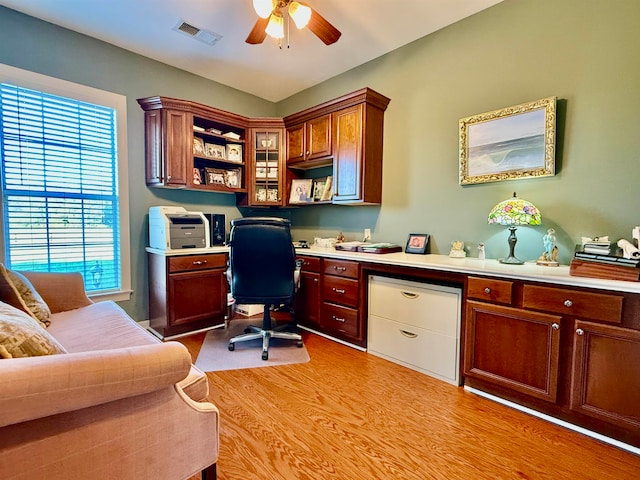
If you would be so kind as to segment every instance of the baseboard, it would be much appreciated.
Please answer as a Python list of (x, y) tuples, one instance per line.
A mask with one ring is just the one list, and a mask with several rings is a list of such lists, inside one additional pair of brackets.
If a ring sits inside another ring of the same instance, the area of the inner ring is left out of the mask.
[(636, 447), (598, 433), (545, 414), (493, 395), (465, 385), (463, 389), (477, 395), (523, 412), (579, 433), (590, 437), (640, 456), (640, 448)]

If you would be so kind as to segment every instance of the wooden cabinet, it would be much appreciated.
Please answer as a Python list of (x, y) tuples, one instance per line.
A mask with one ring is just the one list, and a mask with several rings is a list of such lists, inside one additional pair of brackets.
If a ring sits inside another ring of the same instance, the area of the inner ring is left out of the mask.
[(321, 288), (320, 283), (321, 273), (321, 259), (317, 257), (303, 256), (298, 256), (296, 259), (301, 261), (300, 286), (296, 294), (296, 300), (295, 313), (297, 321), (300, 325), (316, 330), (320, 330), (320, 308)]
[(323, 332), (359, 346), (364, 347), (366, 343), (365, 339), (366, 329), (361, 315), (360, 292), (360, 267), (358, 262), (330, 259), (323, 259), (322, 267), (320, 324)]
[(251, 147), (247, 163), (247, 186), (248, 190), (246, 202), (239, 202), (240, 205), (259, 206), (284, 206), (286, 197), (284, 162), (283, 128), (281, 120), (274, 120), (261, 126), (251, 126)]
[(197, 330), (213, 327), (224, 322), (227, 311), (227, 284), (226, 277), (227, 253), (217, 253), (171, 256), (148, 253), (149, 269), (149, 309), (150, 327), (162, 338)]
[(640, 428), (640, 354), (640, 331), (579, 320), (575, 322), (570, 402), (570, 407), (572, 411), (613, 424), (622, 426), (636, 433)]
[(306, 162), (318, 159), (327, 158), (332, 156), (332, 140), (331, 117), (330, 113), (319, 117), (310, 119), (304, 123), (293, 126), (287, 128), (287, 163), (292, 164), (299, 162)]
[[(370, 89), (366, 88), (284, 118), (287, 131), (288, 158), (287, 165), (292, 178), (314, 178), (329, 175), (333, 176), (333, 203), (348, 204), (380, 204), (382, 200), (382, 164), (384, 124), (384, 112), (390, 100)], [(326, 173), (326, 166), (330, 166), (330, 171)]]
[(470, 277), (467, 281), (464, 363), (465, 384), (524, 405), (547, 414), (634, 445), (640, 446), (640, 392), (635, 387), (640, 381), (640, 327), (635, 311), (640, 306), (636, 295), (560, 286), (541, 285), (525, 281), (512, 281)]
[(246, 147), (245, 142), (249, 122), (248, 118), (192, 102), (163, 97), (148, 97), (137, 101), (145, 112), (146, 182), (148, 186), (159, 187), (181, 188), (229, 193), (239, 193), (246, 192), (245, 184), (246, 180), (245, 163)]
[(556, 402), (558, 387), (560, 328), (561, 317), (498, 305), (494, 305), (468, 300), (466, 314), (467, 327), (466, 332), (464, 374), (470, 377), (479, 378), (492, 383), (524, 394), (551, 402)]

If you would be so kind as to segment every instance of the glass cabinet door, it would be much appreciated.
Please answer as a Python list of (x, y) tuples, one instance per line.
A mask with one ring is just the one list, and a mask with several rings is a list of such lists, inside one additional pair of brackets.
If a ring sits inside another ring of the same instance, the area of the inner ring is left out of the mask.
[(283, 204), (284, 193), (283, 188), (282, 149), (282, 129), (272, 129), (266, 130), (256, 129), (253, 136), (254, 142), (253, 173), (253, 187), (249, 193), (249, 203), (254, 206), (279, 206)]

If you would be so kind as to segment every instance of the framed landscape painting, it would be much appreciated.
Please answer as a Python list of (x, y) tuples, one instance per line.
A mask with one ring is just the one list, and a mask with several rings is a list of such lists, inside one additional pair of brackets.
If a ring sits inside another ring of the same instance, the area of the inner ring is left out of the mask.
[(464, 185), (525, 178), (535, 178), (555, 175), (555, 147), (556, 97), (549, 97), (524, 104), (484, 113), (461, 119), (459, 123), (459, 184)]

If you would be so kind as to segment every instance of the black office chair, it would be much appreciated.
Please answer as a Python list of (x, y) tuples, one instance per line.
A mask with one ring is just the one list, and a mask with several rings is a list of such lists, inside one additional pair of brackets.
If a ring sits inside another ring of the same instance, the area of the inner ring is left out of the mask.
[(292, 241), (289, 221), (281, 218), (263, 217), (249, 217), (232, 220), (230, 238), (229, 274), (231, 293), (237, 304), (264, 304), (264, 314), (262, 327), (251, 326), (246, 329), (244, 334), (231, 338), (228, 347), (231, 352), (236, 348), (234, 343), (262, 338), (262, 360), (268, 360), (269, 338), (296, 340), (298, 348), (303, 346), (301, 334), (283, 330), (291, 329), (291, 324), (276, 327), (272, 326), (271, 307), (292, 306), (299, 274), (296, 270), (295, 252)]

